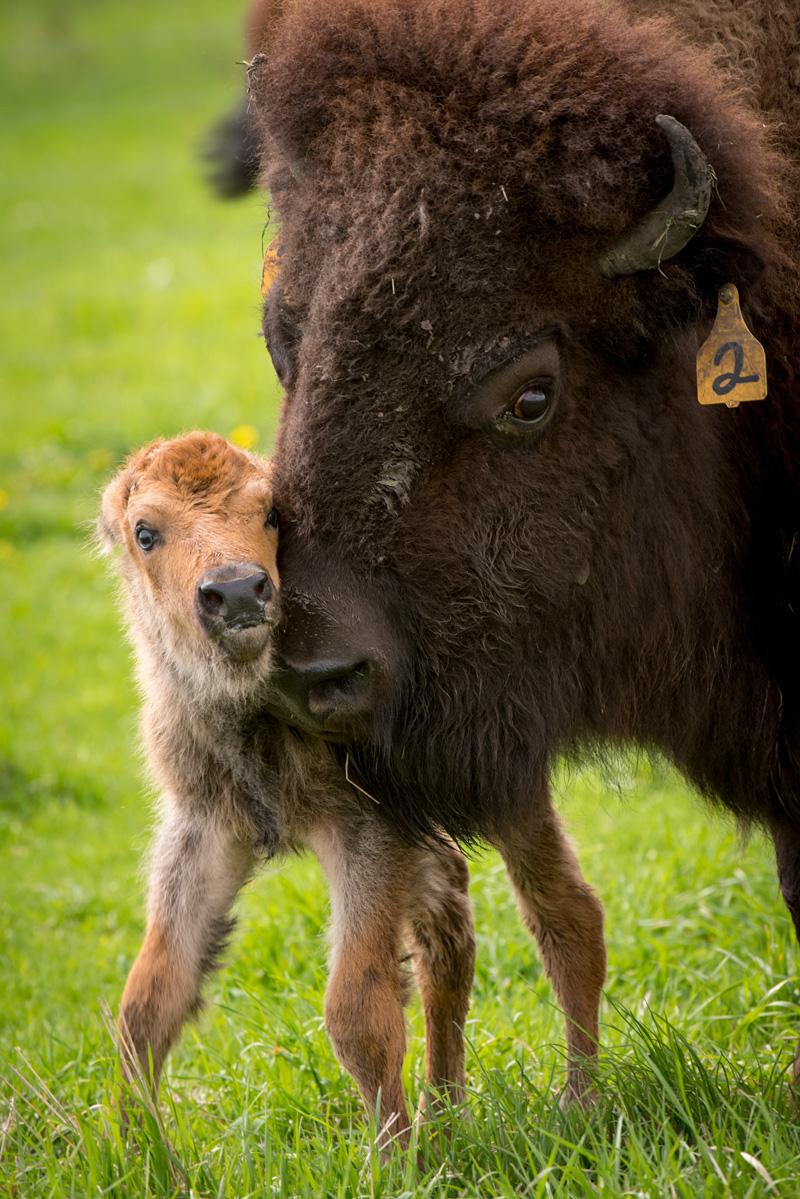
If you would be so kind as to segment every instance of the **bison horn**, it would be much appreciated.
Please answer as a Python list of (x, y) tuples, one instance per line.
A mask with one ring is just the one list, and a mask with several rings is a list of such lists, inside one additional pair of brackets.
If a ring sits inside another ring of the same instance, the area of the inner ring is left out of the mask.
[(669, 143), (676, 181), (669, 195), (646, 214), (638, 224), (624, 233), (599, 259), (600, 274), (605, 278), (612, 279), (659, 267), (661, 262), (674, 256), (685, 246), (701, 226), (708, 212), (714, 176), (712, 169), (690, 132), (674, 118), (668, 115), (660, 115), (655, 118)]

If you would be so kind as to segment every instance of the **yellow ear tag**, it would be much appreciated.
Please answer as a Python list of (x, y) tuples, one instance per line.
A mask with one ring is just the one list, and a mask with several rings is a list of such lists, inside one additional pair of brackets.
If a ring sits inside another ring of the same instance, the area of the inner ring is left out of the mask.
[(271, 241), (267, 247), (264, 256), (261, 281), (261, 297), (266, 297), (280, 270), (280, 261), (284, 248), (280, 243), (280, 235)]
[(716, 319), (711, 334), (699, 351), (696, 358), (698, 399), (701, 404), (724, 403), (733, 408), (743, 401), (763, 400), (767, 396), (766, 357), (763, 347), (746, 326), (740, 310), (738, 289), (730, 282), (719, 289)]

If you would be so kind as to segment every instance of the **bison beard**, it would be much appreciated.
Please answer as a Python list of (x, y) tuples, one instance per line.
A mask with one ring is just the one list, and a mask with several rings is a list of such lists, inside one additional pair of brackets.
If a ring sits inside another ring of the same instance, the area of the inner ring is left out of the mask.
[[(797, 657), (787, 637), (791, 598), (776, 592), (771, 607), (772, 640), (753, 644), (747, 614), (719, 602), (726, 584), (723, 567), (702, 594), (707, 606), (698, 606), (693, 589), (681, 596), (678, 586), (689, 582), (686, 560), (678, 546), (657, 579), (645, 577), (646, 567), (618, 570), (615, 595), (593, 595), (595, 580), (575, 587), (569, 619), (542, 599), (532, 618), (514, 620), (515, 640), (503, 645), (499, 630), (482, 629), (484, 657), (473, 653), (427, 659), (423, 652), (394, 714), (377, 720), (370, 738), (340, 750), (353, 780), (383, 806), (384, 814), (414, 841), (436, 836), (439, 828), (463, 843), (495, 838), (543, 796), (557, 754), (605, 767), (616, 750), (630, 744), (669, 757), (706, 798), (722, 801), (742, 823), (784, 821), (800, 826), (798, 723), (787, 712), (796, 699)], [(757, 555), (750, 568), (755, 577), (764, 566)], [(609, 573), (602, 573), (598, 590), (608, 588)], [(730, 528), (730, 545), (735, 546), (740, 530)], [(604, 619), (609, 601), (617, 620)], [(658, 605), (659, 594), (669, 597), (669, 606)], [(500, 597), (491, 614), (500, 616)]]

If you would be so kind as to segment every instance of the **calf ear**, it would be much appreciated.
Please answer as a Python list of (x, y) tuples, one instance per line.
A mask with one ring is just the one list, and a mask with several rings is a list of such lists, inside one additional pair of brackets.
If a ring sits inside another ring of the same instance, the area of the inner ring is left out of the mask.
[(159, 438), (141, 449), (126, 460), (118, 474), (107, 486), (103, 494), (100, 514), (97, 525), (97, 541), (101, 552), (109, 553), (116, 545), (124, 544), (123, 527), (129, 498), (140, 476), (147, 468), (154, 457), (165, 443)]
[(130, 495), (135, 481), (135, 472), (129, 468), (124, 468), (107, 486), (103, 492), (101, 510), (97, 523), (96, 532), (97, 543), (102, 553), (110, 553), (115, 546), (123, 544), (123, 525)]

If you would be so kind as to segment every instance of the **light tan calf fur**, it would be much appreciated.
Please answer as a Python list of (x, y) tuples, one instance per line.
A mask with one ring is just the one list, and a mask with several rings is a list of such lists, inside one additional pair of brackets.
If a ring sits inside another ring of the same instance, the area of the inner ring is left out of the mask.
[(337, 1057), (354, 1078), (370, 1110), (379, 1106), (384, 1142), (408, 1143), (409, 1119), (400, 1076), (405, 1047), (403, 943), (410, 953), (425, 1012), (428, 1082), (458, 1097), (464, 1083), (464, 1027), (475, 959), (466, 862), (454, 845), (414, 849), (398, 838), (373, 804), (349, 786), (327, 745), (283, 726), (266, 714), (272, 631), (280, 616), (276, 565), (277, 532), (267, 463), (230, 445), (214, 434), (196, 432), (175, 440), (155, 443), (131, 457), (105, 491), (98, 531), (106, 548), (120, 547), (120, 574), (144, 702), (144, 738), (149, 764), (161, 791), (161, 821), (152, 856), (146, 938), (125, 986), (120, 1015), (124, 1056), (137, 1058), (155, 1093), (165, 1057), (187, 1017), (198, 1011), (202, 981), (213, 968), (232, 930), (230, 911), (238, 891), (266, 859), (306, 847), (317, 855), (332, 889), (331, 974), (325, 1002), (326, 1023)]

